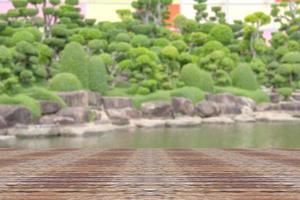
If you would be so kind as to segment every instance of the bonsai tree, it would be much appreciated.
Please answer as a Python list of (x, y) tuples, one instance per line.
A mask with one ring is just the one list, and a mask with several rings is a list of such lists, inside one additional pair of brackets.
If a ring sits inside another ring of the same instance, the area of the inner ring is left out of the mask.
[(257, 52), (259, 51), (263, 51), (265, 46), (265, 44), (262, 38), (262, 35), (260, 30), (261, 26), (265, 25), (270, 23), (271, 19), (270, 16), (262, 12), (256, 12), (247, 16), (246, 16), (245, 20), (248, 24), (244, 29), (244, 42), (246, 42), (251, 54), (253, 58), (257, 56)]
[(154, 0), (150, 1), (146, 0), (137, 0), (132, 2), (132, 7), (136, 9), (136, 11), (132, 14), (135, 18), (140, 20), (145, 24), (153, 23), (157, 26), (162, 26), (165, 24), (165, 20), (169, 18), (169, 6), (172, 2), (172, 0)]
[(280, 23), (281, 27), (280, 28), (281, 31), (284, 31), (289, 34), (292, 34), (299, 31), (300, 30), (299, 21), (299, 11), (298, 13), (300, 1), (298, 0), (283, 0), (279, 3), (277, 3), (272, 5), (271, 14), (275, 21), (276, 22)]
[(287, 87), (285, 86), (291, 87), (295, 86), (300, 79), (300, 53), (298, 52), (287, 52), (289, 53), (285, 54), (281, 60), (281, 64), (280, 65), (276, 71), (278, 75), (279, 76), (275, 77), (274, 82), (275, 86), (280, 87)]
[(207, 11), (207, 0), (195, 0), (196, 4), (195, 3), (194, 8), (196, 11), (196, 16), (195, 18), (198, 23), (201, 23), (210, 21), (214, 22), (218, 21), (220, 23), (225, 23), (226, 21), (226, 17), (224, 12), (222, 12), (222, 8), (218, 6), (215, 6), (211, 8), (211, 10), (213, 14), (212, 16), (209, 16), (209, 14)]
[(19, 86), (19, 81), (18, 77), (14, 75), (13, 66), (13, 57), (9, 49), (4, 46), (0, 46), (0, 92), (3, 93), (15, 93), (17, 90)]

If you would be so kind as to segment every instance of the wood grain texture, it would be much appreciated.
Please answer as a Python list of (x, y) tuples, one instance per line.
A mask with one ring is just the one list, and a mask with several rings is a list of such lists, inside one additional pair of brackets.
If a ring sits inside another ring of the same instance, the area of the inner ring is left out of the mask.
[(27, 200), (102, 199), (147, 199), (151, 200), (162, 199), (173, 199), (236, 200), (295, 200), (300, 199), (300, 149), (292, 149), (288, 150), (282, 149), (268, 150), (234, 149), (136, 149), (103, 150), (58, 149), (46, 150), (30, 150), (0, 149), (0, 200)]

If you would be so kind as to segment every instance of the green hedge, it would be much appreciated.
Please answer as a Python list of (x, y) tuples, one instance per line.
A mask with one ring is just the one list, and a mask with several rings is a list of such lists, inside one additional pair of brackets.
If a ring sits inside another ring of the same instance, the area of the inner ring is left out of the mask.
[(222, 93), (227, 92), (237, 96), (242, 96), (247, 97), (252, 99), (258, 103), (269, 102), (270, 100), (269, 96), (266, 93), (259, 89), (257, 90), (245, 90), (240, 88), (230, 87), (214, 87), (215, 93)]
[(181, 73), (180, 78), (187, 86), (191, 86), (199, 88), (204, 91), (209, 91), (209, 92), (213, 91), (213, 89), (214, 83), (211, 74), (203, 70), (199, 69), (199, 68), (197, 65), (193, 64), (186, 64), (182, 69)]
[(71, 73), (77, 76), (81, 83), (84, 88), (88, 88), (89, 82), (88, 61), (87, 53), (85, 51), (83, 47), (83, 46), (78, 43), (74, 42), (67, 44), (64, 50), (62, 51), (61, 56), (59, 63), (59, 64), (61, 68), (61, 72), (64, 72)]
[(66, 105), (62, 98), (58, 96), (58, 95), (51, 91), (45, 88), (39, 87), (33, 87), (28, 89), (27, 89), (22, 93), (24, 93), (30, 97), (35, 99), (38, 100), (43, 100), (55, 102), (60, 104), (62, 107), (66, 107)]
[(53, 90), (54, 91), (76, 91), (84, 89), (81, 83), (77, 77), (73, 74), (69, 73), (60, 73), (55, 76), (50, 80), (49, 81), (49, 89)]
[(238, 87), (242, 89), (251, 90), (257, 90), (259, 87), (255, 74), (249, 65), (250, 64), (245, 63), (241, 63), (237, 68), (233, 70), (231, 75), (232, 77), (232, 82), (235, 87)]
[(106, 93), (108, 88), (107, 77), (108, 77), (105, 66), (100, 57), (92, 57), (89, 61), (88, 69), (89, 75), (89, 89), (92, 91), (100, 92), (100, 93), (104, 94)]
[(41, 115), (41, 110), (40, 105), (38, 101), (30, 97), (25, 94), (20, 94), (15, 96), (1, 95), (0, 98), (0, 104), (15, 105), (20, 105), (25, 107), (31, 112), (33, 117), (36, 118), (40, 117)]

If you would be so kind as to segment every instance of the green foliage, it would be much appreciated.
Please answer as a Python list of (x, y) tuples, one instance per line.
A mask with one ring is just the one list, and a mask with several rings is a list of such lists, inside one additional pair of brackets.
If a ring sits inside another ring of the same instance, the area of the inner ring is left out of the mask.
[(49, 81), (49, 89), (53, 90), (54, 91), (76, 91), (84, 89), (80, 81), (76, 76), (71, 73), (61, 73), (59, 74), (58, 74), (51, 79)]
[(245, 90), (240, 88), (230, 87), (215, 87), (214, 89), (215, 93), (230, 93), (237, 96), (242, 96), (247, 97), (252, 99), (258, 103), (269, 102), (270, 100), (268, 95), (261, 90)]
[(300, 63), (300, 52), (289, 52), (285, 54), (281, 60), (282, 63), (289, 63), (291, 64)]
[(284, 100), (288, 100), (289, 98), (289, 96), (290, 98), (293, 92), (293, 89), (291, 88), (286, 87), (284, 88), (277, 88), (276, 91), (286, 99)]
[(23, 92), (23, 93), (32, 98), (38, 100), (42, 100), (55, 102), (59, 104), (63, 107), (66, 107), (66, 105), (62, 98), (61, 99), (58, 95), (51, 91), (45, 88), (39, 87), (30, 87), (32, 88), (25, 89)]
[(181, 71), (180, 78), (187, 86), (191, 86), (199, 88), (204, 91), (213, 91), (214, 82), (210, 74), (209, 73), (198, 68), (196, 65), (192, 64), (188, 64), (184, 66)]
[(151, 43), (151, 41), (147, 36), (143, 35), (136, 35), (132, 38), (131, 43), (134, 47), (149, 47)]
[(210, 36), (214, 39), (220, 42), (225, 45), (227, 45), (231, 43), (234, 38), (234, 35), (232, 30), (229, 26), (221, 24), (217, 24), (219, 25), (214, 26), (210, 32)]
[(18, 42), (25, 41), (31, 43), (32, 43), (36, 40), (35, 39), (34, 35), (27, 31), (20, 31), (16, 32), (12, 37), (12, 40), (14, 44), (17, 44)]
[(121, 97), (125, 96), (123, 97), (129, 96), (128, 92), (128, 88), (113, 88), (113, 89), (106, 91), (108, 92), (104, 95), (108, 96), (112, 96)]
[(194, 103), (196, 103), (202, 101), (205, 97), (205, 91), (204, 93), (201, 89), (194, 87), (185, 87), (181, 88), (175, 89), (169, 92), (172, 97), (183, 97), (190, 100)]
[(1, 95), (0, 98), (0, 104), (16, 105), (20, 105), (23, 106), (29, 110), (34, 118), (37, 118), (41, 116), (41, 110), (40, 105), (38, 101), (24, 94), (18, 94), (20, 95), (13, 96)]
[(93, 57), (91, 58), (90, 58), (88, 67), (89, 75), (89, 89), (92, 91), (101, 92), (99, 93), (104, 94), (106, 93), (108, 88), (107, 79), (107, 74), (105, 66), (100, 57)]
[(141, 96), (143, 95), (134, 96), (133, 101), (133, 106), (136, 108), (140, 108), (141, 104), (146, 102), (159, 101), (167, 101), (167, 102), (171, 100), (170, 93), (167, 91), (158, 91), (147, 95)]
[(15, 8), (25, 8), (26, 7), (28, 3), (27, 0), (12, 0), (12, 3)]
[(249, 65), (245, 63), (241, 63), (236, 69), (234, 69), (231, 75), (232, 77), (233, 85), (242, 89), (249, 90), (257, 90), (259, 86), (258, 85), (255, 75), (253, 71)]
[(66, 72), (71, 73), (78, 77), (84, 88), (88, 88), (89, 83), (89, 79), (88, 64), (87, 55), (84, 49), (80, 44), (72, 42), (67, 45), (66, 46), (64, 50), (62, 51), (61, 56), (59, 63), (61, 68), (61, 72)]
[(178, 49), (173, 46), (168, 46), (164, 47), (161, 51), (162, 56), (167, 59), (174, 60), (178, 58), (179, 54)]

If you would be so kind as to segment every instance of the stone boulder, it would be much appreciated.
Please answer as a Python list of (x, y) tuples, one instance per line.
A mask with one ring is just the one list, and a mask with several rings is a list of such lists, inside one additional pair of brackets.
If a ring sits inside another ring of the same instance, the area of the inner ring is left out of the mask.
[(82, 123), (89, 122), (90, 118), (90, 109), (83, 107), (69, 107), (61, 110), (56, 114), (59, 116), (64, 117), (68, 117), (74, 119), (74, 122), (77, 123)]
[(117, 125), (125, 125), (129, 124), (130, 120), (131, 119), (135, 119), (139, 118), (140, 114), (139, 111), (136, 110), (131, 108), (126, 108), (124, 109), (112, 109), (106, 110), (107, 115), (109, 118), (112, 124)]
[(8, 126), (12, 126), (16, 124), (29, 124), (31, 121), (32, 123), (32, 115), (30, 111), (26, 108), (21, 106), (5, 105), (0, 105), (0, 114), (6, 122)]
[(283, 99), (282, 96), (279, 96), (281, 95), (275, 92), (271, 92), (270, 94), (269, 92), (269, 96), (271, 103), (278, 103)]
[(90, 106), (95, 107), (100, 107), (102, 104), (102, 98), (100, 94), (96, 92), (82, 91), (76, 91), (72, 92), (62, 92), (58, 93), (58, 97), (59, 95), (66, 103), (69, 107), (86, 107)]
[(74, 119), (70, 117), (66, 117), (55, 115), (47, 115), (42, 117), (41, 117), (39, 121), (40, 124), (56, 124), (63, 125), (74, 124), (75, 122), (75, 120)]
[(234, 120), (238, 122), (256, 122), (256, 120), (254, 116), (250, 116), (245, 114), (243, 114), (235, 116)]
[(0, 118), (0, 129), (3, 128), (7, 127), (7, 124), (5, 120), (1, 115)]
[(295, 101), (300, 101), (300, 92), (294, 92), (292, 95), (292, 100)]
[(300, 102), (282, 102), (278, 105), (280, 105), (281, 110), (286, 111), (292, 111), (297, 112), (295, 111), (300, 111)]
[(103, 103), (104, 109), (108, 110), (109, 109), (116, 109), (131, 108), (133, 107), (133, 103), (131, 98), (123, 97), (103, 97)]
[(255, 113), (255, 119), (258, 121), (275, 122), (280, 122), (299, 121), (299, 119), (288, 113), (280, 112), (259, 112)]
[(179, 97), (173, 97), (172, 100), (172, 106), (174, 113), (176, 113), (189, 116), (193, 116), (195, 111), (195, 108), (193, 102), (185, 98)]
[(40, 104), (42, 115), (46, 115), (53, 114), (57, 113), (61, 108), (60, 104), (56, 103), (57, 102), (45, 101), (40, 101)]
[(229, 93), (222, 93), (220, 94), (206, 94), (205, 98), (207, 101), (216, 103), (220, 109), (220, 113), (225, 115), (230, 114), (235, 114), (233, 115), (241, 114), (242, 112), (242, 108), (244, 107), (248, 107), (252, 109), (252, 110), (256, 110), (256, 103), (252, 99), (245, 97), (243, 97), (235, 96)]
[(155, 102), (147, 102), (142, 104), (141, 107), (142, 116), (146, 118), (173, 118), (173, 112), (172, 105), (169, 103), (167, 102), (157, 101)]
[(223, 116), (220, 116), (216, 117), (212, 117), (203, 119), (203, 123), (214, 124), (230, 124), (234, 123), (234, 120), (229, 117)]
[(268, 103), (261, 103), (263, 104), (258, 104), (257, 107), (257, 109), (255, 110), (260, 111), (276, 111), (281, 110), (281, 108), (280, 104)]
[(218, 106), (215, 102), (209, 101), (203, 101), (199, 103), (195, 106), (195, 113), (199, 116), (203, 118), (213, 117), (221, 115), (220, 114), (220, 110)]

